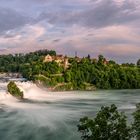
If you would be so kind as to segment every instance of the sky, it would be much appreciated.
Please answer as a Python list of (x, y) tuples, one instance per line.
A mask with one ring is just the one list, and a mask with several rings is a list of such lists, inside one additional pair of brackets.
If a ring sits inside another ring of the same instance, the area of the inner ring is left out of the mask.
[(41, 49), (56, 50), (57, 54), (62, 54), (70, 56), (74, 56), (76, 51), (79, 57), (86, 56), (89, 54), (93, 57), (96, 57), (100, 54), (104, 55), (107, 59), (112, 59), (120, 63), (129, 62), (135, 63), (140, 57), (140, 0), (0, 0), (0, 54), (19, 53), (23, 53)]

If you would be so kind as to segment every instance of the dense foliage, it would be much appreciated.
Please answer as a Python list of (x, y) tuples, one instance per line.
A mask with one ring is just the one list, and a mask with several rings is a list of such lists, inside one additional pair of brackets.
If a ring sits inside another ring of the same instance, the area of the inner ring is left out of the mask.
[(85, 140), (130, 140), (131, 136), (131, 129), (128, 125), (127, 127), (126, 118), (127, 117), (123, 114), (118, 112), (117, 108), (115, 105), (111, 105), (111, 107), (102, 107), (100, 111), (98, 112), (96, 117), (92, 120), (87, 117), (80, 119), (80, 123), (78, 126), (79, 131), (82, 132), (82, 139)]
[(139, 140), (140, 138), (140, 103), (136, 105), (136, 110), (133, 114), (134, 120), (133, 127), (135, 137), (136, 135), (137, 140)]
[(87, 117), (81, 118), (79, 122), (78, 129), (82, 136), (81, 135), (82, 140), (131, 140), (133, 139), (140, 140), (140, 104), (137, 104), (136, 106), (136, 110), (133, 114), (134, 118), (134, 123), (133, 121), (132, 125), (128, 125), (127, 120), (127, 118), (124, 113), (118, 111), (116, 106), (114, 104), (109, 107), (101, 107), (101, 109), (97, 114), (95, 118), (91, 119), (90, 119)]
[(124, 66), (116, 64), (117, 63), (112, 63), (112, 61), (107, 64), (104, 64), (103, 59), (100, 60), (100, 57), (97, 62), (94, 62), (89, 59), (85, 58), (83, 58), (80, 63), (78, 63), (74, 61), (73, 60), (72, 65), (69, 70), (68, 70), (64, 73), (68, 76), (64, 78), (67, 80), (65, 81), (74, 81), (75, 87), (81, 87), (84, 82), (93, 84), (94, 85), (98, 88), (101, 89), (122, 89), (127, 88), (125, 89), (136, 88), (140, 88), (140, 70), (139, 68), (135, 66), (134, 67), (127, 65), (129, 66)]
[(7, 86), (8, 91), (11, 95), (15, 97), (20, 98), (22, 99), (23, 97), (23, 92), (21, 91), (20, 90), (17, 86), (12, 80), (10, 83), (9, 81), (9, 84)]
[[(40, 81), (46, 86), (51, 87), (59, 85), (61, 85), (62, 89), (68, 88), (68, 90), (71, 89), (79, 90), (83, 89), (83, 90), (87, 89), (91, 90), (96, 88), (103, 89), (133, 89), (140, 88), (140, 71), (139, 62), (137, 63), (138, 65), (126, 63), (121, 65), (117, 64), (113, 61), (110, 61), (106, 62), (106, 60), (101, 54), (98, 59), (91, 59), (89, 55), (85, 58), (80, 59), (80, 61), (77, 60), (77, 58), (69, 58), (69, 62), (70, 64), (68, 68), (66, 69), (61, 65), (54, 61), (46, 63), (43, 62), (44, 58), (47, 54), (49, 54), (53, 56), (57, 55), (55, 51), (42, 50), (42, 51), (33, 52), (28, 54), (5, 55), (1, 55), (0, 58), (0, 72), (18, 72), (22, 74), (23, 76), (29, 80)], [(65, 88), (63, 86), (64, 84)]]

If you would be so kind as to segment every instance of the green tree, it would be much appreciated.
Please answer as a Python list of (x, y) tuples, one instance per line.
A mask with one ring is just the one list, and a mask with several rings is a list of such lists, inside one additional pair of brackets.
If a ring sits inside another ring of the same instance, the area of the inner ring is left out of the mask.
[(103, 55), (99, 55), (98, 58), (98, 64), (103, 65), (104, 59), (105, 59)]
[(101, 110), (99, 111), (94, 119), (90, 119), (87, 117), (81, 118), (78, 126), (78, 130), (82, 135), (82, 140), (130, 140), (132, 137), (132, 129), (127, 124), (126, 116), (122, 113), (118, 112), (117, 108), (114, 104), (109, 107), (101, 107)]
[(66, 83), (67, 82), (71, 82), (71, 71), (67, 71), (64, 76), (65, 78)]

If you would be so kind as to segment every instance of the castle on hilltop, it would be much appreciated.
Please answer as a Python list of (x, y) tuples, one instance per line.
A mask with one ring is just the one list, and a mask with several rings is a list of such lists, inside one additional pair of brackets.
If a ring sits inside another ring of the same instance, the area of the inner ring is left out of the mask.
[(43, 62), (47, 63), (50, 62), (54, 61), (60, 65), (58, 66), (64, 66), (65, 69), (69, 67), (70, 63), (67, 61), (69, 60), (67, 56), (60, 55), (52, 56), (48, 54), (49, 55), (45, 56), (45, 58)]
[[(69, 68), (69, 67), (71, 64), (70, 65), (69, 60), (70, 58), (66, 56), (60, 55), (52, 56), (48, 54), (49, 55), (46, 55), (43, 62), (46, 63), (55, 61), (59, 66), (63, 66), (65, 69)], [(75, 59), (78, 63), (82, 61), (82, 59), (84, 59), (84, 57), (82, 58), (78, 57), (76, 52), (74, 59)], [(106, 65), (110, 62), (105, 59), (107, 58), (103, 58), (102, 62), (105, 66)], [(87, 57), (86, 58), (90, 59), (93, 63), (98, 63), (98, 59), (94, 59), (96, 58), (92, 59)]]

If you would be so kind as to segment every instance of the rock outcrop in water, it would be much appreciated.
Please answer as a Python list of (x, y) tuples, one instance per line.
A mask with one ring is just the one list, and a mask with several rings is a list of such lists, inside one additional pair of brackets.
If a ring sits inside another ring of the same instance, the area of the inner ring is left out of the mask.
[(13, 96), (17, 98), (23, 99), (23, 92), (21, 91), (20, 90), (17, 86), (12, 80), (10, 83), (9, 81), (9, 84), (7, 86), (8, 92)]

